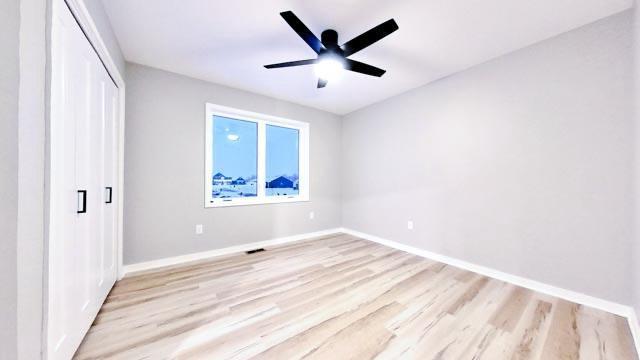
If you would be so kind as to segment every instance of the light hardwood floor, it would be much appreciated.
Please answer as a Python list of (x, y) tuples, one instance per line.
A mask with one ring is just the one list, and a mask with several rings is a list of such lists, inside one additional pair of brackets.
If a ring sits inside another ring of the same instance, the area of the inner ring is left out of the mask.
[(370, 359), (637, 359), (627, 322), (624, 318), (562, 300), (346, 235), (336, 235), (269, 248), (262, 253), (233, 255), (126, 277), (115, 286), (76, 355), (78, 359), (110, 358), (127, 359), (247, 359)]

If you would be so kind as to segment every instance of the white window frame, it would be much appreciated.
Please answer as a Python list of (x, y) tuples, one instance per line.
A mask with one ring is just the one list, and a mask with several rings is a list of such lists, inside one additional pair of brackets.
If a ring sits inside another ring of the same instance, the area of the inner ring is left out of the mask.
[[(206, 102), (205, 133), (205, 173), (204, 196), (205, 208), (266, 204), (298, 202), (309, 200), (309, 124), (304, 122), (218, 105)], [(257, 162), (257, 196), (253, 197), (226, 198), (222, 199), (212, 197), (213, 155), (213, 120), (214, 116), (224, 117), (252, 122), (257, 124), (258, 131)], [(266, 196), (265, 186), (266, 182), (266, 125), (272, 125), (299, 130), (299, 175), (298, 184), (299, 190), (297, 195)]]

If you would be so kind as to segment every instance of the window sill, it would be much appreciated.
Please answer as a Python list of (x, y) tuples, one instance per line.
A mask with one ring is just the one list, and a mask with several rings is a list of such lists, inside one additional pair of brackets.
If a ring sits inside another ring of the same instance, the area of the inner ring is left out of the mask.
[(286, 203), (305, 202), (309, 201), (308, 197), (298, 196), (296, 197), (275, 197), (267, 199), (248, 199), (244, 198), (227, 201), (221, 201), (211, 202), (205, 203), (205, 208), (213, 208), (228, 207), (239, 206), (258, 205), (277, 204)]

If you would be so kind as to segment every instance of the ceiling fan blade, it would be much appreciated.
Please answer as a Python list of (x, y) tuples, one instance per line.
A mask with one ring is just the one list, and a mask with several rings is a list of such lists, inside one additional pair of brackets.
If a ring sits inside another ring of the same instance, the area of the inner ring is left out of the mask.
[(356, 37), (342, 45), (342, 49), (344, 50), (344, 56), (349, 56), (371, 45), (399, 29), (397, 23), (392, 19), (391, 19), (375, 27)]
[(363, 63), (355, 60), (350, 59), (346, 59), (345, 69), (348, 70), (368, 75), (373, 76), (380, 77), (387, 71), (374, 66)]
[(284, 19), (297, 34), (318, 54), (323, 47), (321, 42), (301, 20), (291, 11), (287, 11), (279, 13)]
[(318, 80), (317, 88), (323, 88), (327, 85), (328, 81), (320, 78)]
[(307, 60), (303, 60), (293, 61), (280, 63), (265, 65), (263, 66), (268, 69), (277, 68), (288, 67), (306, 65), (313, 64), (317, 62), (317, 59), (305, 59)]

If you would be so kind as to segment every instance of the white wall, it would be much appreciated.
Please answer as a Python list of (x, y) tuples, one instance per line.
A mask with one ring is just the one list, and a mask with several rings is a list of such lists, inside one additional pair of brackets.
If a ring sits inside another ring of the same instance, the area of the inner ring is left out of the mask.
[(39, 0), (20, 0), (20, 69), (18, 151), (19, 155), (18, 176), (17, 278), (17, 316), (18, 360), (41, 359), (43, 273), (44, 225), (45, 144), (45, 111), (46, 33), (46, 16), (47, 2)]
[[(302, 106), (135, 64), (127, 63), (127, 72), (124, 219), (124, 263), (129, 264), (297, 234), (317, 231), (340, 226), (340, 120), (338, 116)], [(310, 170), (311, 178), (309, 202), (217, 208), (204, 208), (204, 146), (205, 106), (207, 102), (289, 118), (310, 123)], [(195, 235), (195, 224), (204, 224), (204, 235)], [(315, 211), (315, 220), (309, 220), (308, 212)]]
[[(345, 116), (343, 122), (343, 225), (349, 228), (554, 285), (626, 304), (631, 303), (631, 240), (633, 231), (632, 170), (633, 154), (631, 25), (632, 13), (627, 11), (497, 59)], [(415, 221), (415, 230), (407, 231), (408, 219)]]
[(19, 0), (7, 0), (0, 2), (0, 57), (0, 235), (0, 320), (0, 359), (15, 359), (17, 355), (17, 263), (16, 248), (17, 244), (18, 178), (18, 102), (19, 80)]

